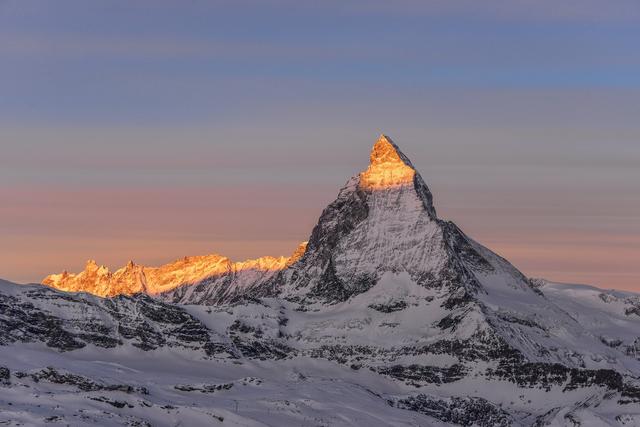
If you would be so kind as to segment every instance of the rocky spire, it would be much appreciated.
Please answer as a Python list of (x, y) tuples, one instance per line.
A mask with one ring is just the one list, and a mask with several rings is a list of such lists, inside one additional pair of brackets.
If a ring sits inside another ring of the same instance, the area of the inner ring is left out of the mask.
[(410, 160), (405, 156), (397, 145), (387, 135), (381, 134), (371, 151), (369, 167), (359, 175), (359, 185), (361, 189), (371, 191), (378, 191), (413, 186), (418, 194), (423, 203), (426, 210), (433, 219), (437, 218), (433, 204), (431, 192), (413, 166)]
[(370, 164), (366, 171), (360, 173), (360, 186), (365, 189), (372, 190), (380, 190), (408, 185), (412, 184), (416, 172), (406, 157), (402, 154), (397, 146), (386, 135), (381, 135), (373, 147), (370, 157)]

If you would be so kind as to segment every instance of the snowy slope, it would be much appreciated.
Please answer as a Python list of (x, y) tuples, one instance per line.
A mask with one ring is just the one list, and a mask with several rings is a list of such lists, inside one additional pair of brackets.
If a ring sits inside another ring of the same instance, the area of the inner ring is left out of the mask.
[(296, 360), (284, 362), (270, 361), (198, 361), (177, 353), (148, 352), (138, 353), (132, 350), (117, 354), (86, 350), (60, 354), (44, 352), (39, 349), (20, 347), (0, 347), (0, 360), (10, 371), (10, 384), (0, 385), (0, 421), (2, 425), (145, 426), (330, 426), (368, 425), (373, 426), (419, 426), (438, 425), (438, 421), (423, 414), (390, 407), (380, 392), (397, 393), (398, 387), (390, 381), (378, 380), (375, 375), (357, 372), (325, 362), (304, 363)]
[[(28, 425), (38, 425), (49, 419), (74, 425), (216, 425), (222, 417), (222, 425), (471, 425), (533, 425), (546, 419), (560, 425), (599, 425), (626, 425), (640, 421), (640, 394), (634, 379), (608, 370), (562, 369), (562, 365), (537, 365), (535, 370), (513, 365), (525, 370), (501, 375), (500, 353), (485, 361), (481, 352), (470, 357), (460, 346), (433, 352), (423, 351), (429, 344), (444, 339), (466, 340), (482, 320), (468, 315), (457, 330), (441, 330), (437, 324), (447, 310), (441, 307), (430, 314), (420, 302), (436, 302), (438, 294), (417, 285), (405, 274), (386, 274), (375, 287), (347, 302), (335, 304), (324, 310), (300, 310), (300, 305), (275, 298), (223, 307), (185, 306), (187, 317), (202, 331), (226, 351), (211, 354), (199, 349), (202, 343), (179, 340), (163, 327), (163, 320), (146, 320), (167, 337), (166, 344), (153, 349), (137, 345), (137, 339), (108, 332), (123, 343), (110, 348), (90, 341), (80, 348), (60, 348), (30, 337), (0, 346), (0, 366), (10, 372), (0, 389), (0, 420), (21, 420)], [(82, 313), (81, 304), (101, 303), (102, 299), (82, 294), (65, 294), (46, 289), (43, 294), (33, 294), (33, 287), (2, 288), (2, 295), (33, 302), (44, 315), (58, 315), (61, 327), (73, 334), (81, 333), (76, 326), (91, 324), (97, 313)], [(100, 314), (105, 325), (115, 322), (109, 312)], [(415, 304), (400, 310), (398, 302), (410, 300)], [(606, 316), (606, 308), (597, 313), (592, 308), (589, 316)]]
[(197, 319), (191, 316), (182, 308), (163, 303), (143, 294), (105, 299), (82, 293), (64, 293), (38, 285), (18, 285), (3, 281), (0, 285), (0, 345), (10, 345), (20, 343), (43, 343), (46, 347), (63, 352), (78, 350), (89, 347), (117, 350), (131, 348), (150, 350), (169, 348), (183, 349), (193, 353), (194, 357), (232, 357), (226, 337), (214, 335)]
[(540, 288), (549, 299), (569, 313), (576, 321), (587, 329), (609, 347), (616, 348), (635, 358), (640, 356), (640, 295), (635, 293), (615, 290), (603, 290), (592, 286), (554, 283), (540, 280)]

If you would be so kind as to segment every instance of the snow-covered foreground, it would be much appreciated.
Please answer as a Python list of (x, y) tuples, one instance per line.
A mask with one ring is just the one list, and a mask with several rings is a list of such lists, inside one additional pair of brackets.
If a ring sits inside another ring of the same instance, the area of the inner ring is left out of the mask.
[[(62, 354), (30, 345), (0, 348), (0, 360), (11, 372), (11, 383), (0, 388), (0, 425), (40, 425), (46, 423), (66, 425), (137, 425), (188, 426), (215, 425), (244, 426), (299, 426), (342, 425), (397, 426), (437, 425), (437, 420), (415, 412), (391, 407), (385, 400), (385, 395), (403, 393), (402, 387), (367, 371), (354, 371), (327, 361), (302, 358), (283, 361), (204, 361), (191, 358), (189, 353), (170, 352), (146, 352), (132, 348), (116, 352), (107, 352), (89, 349)], [(131, 386), (125, 391), (91, 390), (90, 380), (102, 386), (115, 385)]]
[[(10, 382), (0, 386), (0, 425), (74, 425), (202, 426), (206, 425), (253, 426), (437, 426), (450, 424), (417, 412), (396, 407), (399, 397), (415, 394), (416, 390), (366, 370), (355, 370), (324, 360), (297, 358), (281, 361), (243, 361), (195, 360), (190, 354), (171, 351), (146, 352), (133, 348), (112, 352), (88, 349), (62, 354), (32, 345), (21, 345), (13, 347), (0, 347), (0, 361), (11, 371)], [(507, 382), (488, 383), (470, 378), (453, 386), (425, 387), (421, 393), (446, 402), (449, 394), (477, 397), (501, 402), (513, 412), (517, 408), (522, 409), (523, 418), (514, 423), (532, 425), (536, 417), (526, 416), (529, 411), (551, 412), (544, 425), (611, 425), (638, 425), (640, 418), (638, 404), (629, 405), (623, 409), (607, 397), (610, 392), (595, 387), (564, 394), (558, 386), (551, 390), (521, 389)], [(458, 421), (470, 426), (478, 412), (465, 413), (463, 404), (458, 407)], [(119, 390), (99, 389), (107, 386), (119, 386)], [(496, 425), (504, 425), (496, 417)]]
[[(629, 370), (623, 377), (610, 370), (560, 369), (561, 365), (535, 365), (514, 361), (514, 371), (505, 371), (499, 353), (492, 359), (469, 359), (453, 343), (455, 338), (473, 337), (478, 318), (471, 322), (473, 329), (441, 330), (435, 326), (447, 313), (434, 304), (438, 296), (401, 276), (386, 276), (375, 287), (345, 302), (323, 309), (296, 310), (297, 305), (277, 299), (223, 307), (185, 306), (184, 319), (162, 306), (155, 312), (145, 306), (154, 302), (136, 297), (110, 303), (125, 307), (114, 311), (87, 312), (86, 303), (101, 305), (102, 299), (84, 294), (66, 294), (38, 287), (3, 284), (0, 291), (17, 299), (4, 301), (2, 314), (14, 313), (14, 320), (20, 319), (17, 301), (28, 300), (38, 308), (34, 313), (45, 313), (85, 331), (98, 318), (106, 327), (120, 317), (109, 318), (136, 304), (137, 314), (125, 321), (131, 326), (154, 319), (156, 329), (168, 338), (163, 342), (147, 342), (145, 346), (144, 336), (120, 336), (121, 343), (109, 348), (110, 341), (88, 342), (85, 346), (56, 347), (58, 334), (40, 330), (29, 342), (0, 346), (0, 425), (147, 425), (170, 426), (231, 425), (306, 426), (363, 425), (373, 426), (504, 425), (640, 425), (640, 406), (637, 391), (624, 386), (636, 383)], [(568, 295), (573, 302), (571, 315), (580, 317), (588, 327), (603, 328), (603, 318), (620, 324), (608, 332), (620, 340), (637, 335), (639, 319), (625, 315), (637, 295), (617, 294), (622, 300), (612, 300), (612, 294), (594, 288), (538, 283), (560, 305)], [(207, 331), (210, 341), (221, 348), (217, 353), (199, 350), (200, 335), (184, 336), (170, 332), (175, 325), (195, 325)], [(451, 344), (449, 351), (421, 351), (431, 343), (439, 342), (445, 335)], [(400, 301), (413, 304), (401, 310), (386, 312), (379, 307), (396, 307)], [(634, 358), (619, 356), (632, 369)], [(167, 319), (157, 317), (158, 313), (170, 313)], [(610, 312), (617, 312), (618, 318), (609, 317)]]

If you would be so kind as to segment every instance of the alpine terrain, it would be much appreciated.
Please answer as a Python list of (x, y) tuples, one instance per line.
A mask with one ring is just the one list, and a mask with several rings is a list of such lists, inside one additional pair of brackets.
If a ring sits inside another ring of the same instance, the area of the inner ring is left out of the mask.
[(382, 135), (374, 145), (367, 169), (351, 178), (321, 215), (309, 238), (291, 256), (235, 262), (218, 255), (184, 258), (157, 268), (131, 263), (113, 273), (91, 261), (83, 273), (50, 275), (39, 286), (0, 282), (0, 425), (53, 425), (220, 426), (635, 426), (640, 425), (640, 295), (527, 278), (510, 263), (465, 235), (455, 224), (437, 217), (431, 192), (410, 161), (388, 137)]

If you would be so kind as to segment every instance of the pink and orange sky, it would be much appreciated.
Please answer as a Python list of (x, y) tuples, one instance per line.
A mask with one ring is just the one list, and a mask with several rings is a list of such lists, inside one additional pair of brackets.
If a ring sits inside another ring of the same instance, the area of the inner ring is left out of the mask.
[(480, 11), (471, 2), (399, 1), (391, 8), (381, 1), (304, 3), (287, 1), (137, 2), (116, 1), (100, 4), (69, 0), (54, 3), (10, 0), (0, 5), (0, 277), (20, 282), (40, 281), (48, 273), (80, 270), (88, 257), (114, 268), (131, 259), (142, 264), (158, 264), (186, 255), (217, 252), (238, 260), (263, 255), (289, 254), (310, 232), (324, 206), (331, 201), (348, 178), (366, 167), (370, 148), (381, 131), (390, 135), (409, 156), (433, 192), (439, 216), (456, 221), (470, 236), (502, 254), (529, 276), (640, 291), (640, 50), (640, 7), (637, 2), (593, 0), (582, 2), (515, 2), (488, 1)]

